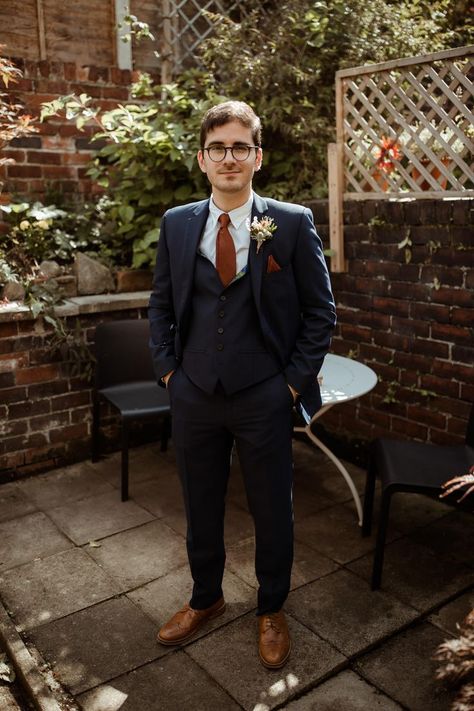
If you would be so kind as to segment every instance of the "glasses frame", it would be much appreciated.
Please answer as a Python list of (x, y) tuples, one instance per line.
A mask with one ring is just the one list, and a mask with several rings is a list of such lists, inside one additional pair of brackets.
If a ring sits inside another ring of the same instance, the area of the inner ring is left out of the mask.
[[(233, 146), (213, 145), (203, 148), (203, 152), (207, 151), (210, 160), (215, 163), (220, 163), (225, 161), (227, 157), (227, 152), (230, 151), (232, 158), (237, 162), (245, 162), (250, 156), (252, 148), (258, 150), (261, 146), (242, 144)], [(217, 149), (224, 150), (225, 152), (222, 158), (218, 160), (212, 158), (210, 151), (213, 149)], [(248, 149), (248, 155), (244, 158), (237, 158), (234, 154), (234, 150), (244, 148)]]

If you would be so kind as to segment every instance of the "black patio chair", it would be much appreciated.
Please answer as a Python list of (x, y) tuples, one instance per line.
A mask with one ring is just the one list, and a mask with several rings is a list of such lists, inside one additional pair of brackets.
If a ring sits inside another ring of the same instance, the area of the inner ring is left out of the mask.
[(121, 421), (121, 500), (125, 502), (128, 498), (129, 441), (130, 427), (133, 421), (160, 417), (164, 418), (161, 431), (161, 450), (165, 452), (170, 434), (170, 406), (167, 390), (158, 386), (154, 373), (149, 345), (149, 325), (147, 320), (122, 320), (99, 324), (95, 332), (95, 353), (96, 357), (95, 380), (93, 393), (92, 452), (92, 461), (99, 460), (100, 410), (101, 399), (105, 399), (120, 413)]
[[(373, 591), (378, 589), (381, 584), (386, 534), (392, 495), (397, 492), (406, 492), (419, 493), (438, 498), (442, 490), (441, 485), (448, 480), (468, 473), (470, 468), (474, 463), (474, 404), (471, 409), (466, 433), (465, 444), (453, 446), (404, 441), (381, 438), (374, 441), (371, 448), (367, 473), (364, 504), (362, 536), (370, 535), (371, 529), (375, 484), (377, 476), (381, 483), (381, 497), (378, 529), (374, 557), (371, 586)], [(452, 505), (456, 505), (463, 492), (458, 492), (443, 500)]]

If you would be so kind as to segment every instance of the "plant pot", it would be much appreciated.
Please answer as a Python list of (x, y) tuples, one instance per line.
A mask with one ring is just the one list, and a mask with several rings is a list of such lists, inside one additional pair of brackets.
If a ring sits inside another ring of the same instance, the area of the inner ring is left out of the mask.
[(124, 270), (119, 270), (115, 273), (116, 281), (116, 292), (118, 293), (142, 291), (147, 291), (151, 290), (153, 274), (150, 270), (142, 269), (122, 269)]
[[(420, 163), (426, 168), (429, 173), (435, 180), (439, 184), (441, 189), (445, 190), (447, 186), (447, 178), (441, 172), (439, 168), (433, 164), (429, 158), (421, 158)], [(419, 190), (424, 191), (435, 190), (425, 178), (420, 183), (418, 180), (422, 174), (420, 172), (414, 165), (411, 170), (411, 175), (415, 181), (417, 181), (419, 186)], [(452, 161), (448, 156), (440, 159), (444, 166), (449, 167)]]

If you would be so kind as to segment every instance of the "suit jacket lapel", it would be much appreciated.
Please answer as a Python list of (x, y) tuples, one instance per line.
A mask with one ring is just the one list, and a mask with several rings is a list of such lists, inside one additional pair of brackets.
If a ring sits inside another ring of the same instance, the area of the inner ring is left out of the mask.
[(184, 234), (181, 257), (182, 293), (177, 316), (179, 322), (182, 318), (184, 313), (192, 292), (193, 281), (195, 264), (199, 242), (206, 223), (209, 212), (209, 200), (205, 200), (197, 205), (192, 214), (187, 220), (184, 230)]
[[(260, 305), (261, 285), (264, 266), (264, 247), (263, 244), (257, 255), (257, 246), (256, 241), (251, 238), (249, 248), (249, 267), (253, 293), (255, 304), (258, 312), (260, 315)], [(251, 221), (256, 217), (258, 221), (266, 212), (268, 208), (266, 200), (255, 194), (252, 210)]]

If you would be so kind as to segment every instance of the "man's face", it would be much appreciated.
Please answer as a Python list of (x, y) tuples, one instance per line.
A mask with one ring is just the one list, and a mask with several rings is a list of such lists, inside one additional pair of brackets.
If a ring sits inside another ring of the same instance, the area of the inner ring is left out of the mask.
[[(221, 162), (212, 162), (207, 150), (198, 151), (198, 161), (201, 169), (207, 176), (212, 186), (215, 195), (223, 194), (228, 196), (232, 195), (236, 196), (241, 193), (244, 201), (247, 199), (255, 170), (259, 170), (262, 162), (262, 152), (260, 148), (252, 149), (248, 158), (242, 162), (234, 159), (229, 149)], [(221, 126), (219, 126), (208, 132), (205, 143), (205, 148), (216, 146), (234, 147), (239, 146), (254, 146), (251, 129), (244, 126), (238, 121), (233, 121)]]

